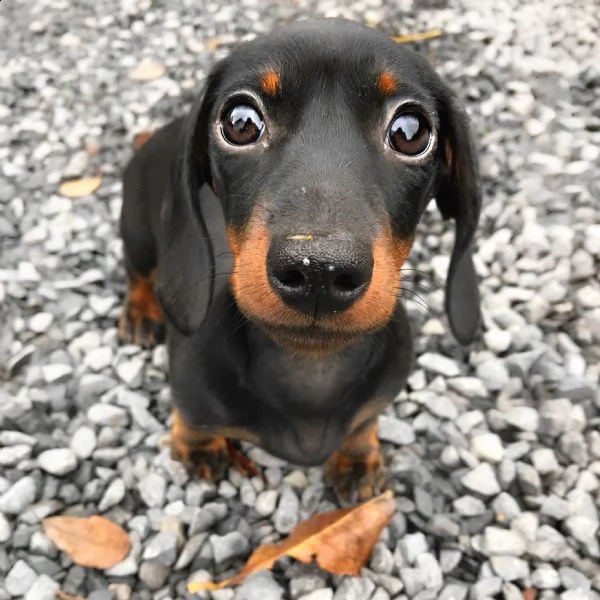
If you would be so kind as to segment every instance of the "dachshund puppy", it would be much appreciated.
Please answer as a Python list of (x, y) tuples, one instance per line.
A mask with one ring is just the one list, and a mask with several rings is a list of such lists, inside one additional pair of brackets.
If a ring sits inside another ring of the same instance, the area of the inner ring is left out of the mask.
[(158, 130), (136, 153), (125, 170), (121, 230), (130, 288), (119, 327), (123, 339), (151, 347), (162, 326), (166, 325), (173, 407), (172, 455), (195, 466), (202, 477), (219, 479), (231, 462), (230, 440), (246, 440), (295, 465), (324, 465), (325, 480), (344, 498), (352, 500), (370, 498), (381, 487), (384, 471), (377, 434), (377, 415), (403, 389), (414, 359), (408, 318), (399, 298), (401, 268), (409, 255), (418, 222), (429, 201), (434, 197), (443, 217), (455, 219), (455, 241), (447, 279), (445, 307), (454, 338), (466, 345), (476, 336), (479, 318), (478, 288), (470, 250), (481, 208), (477, 162), (466, 115), (457, 98), (423, 58), (372, 29), (343, 19), (302, 21), (286, 29), (241, 45), (213, 68), (189, 113)]

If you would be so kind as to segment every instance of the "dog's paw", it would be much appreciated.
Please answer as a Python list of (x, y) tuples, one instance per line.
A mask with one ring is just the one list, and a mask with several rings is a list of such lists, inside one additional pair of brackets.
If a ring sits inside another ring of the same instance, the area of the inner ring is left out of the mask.
[(151, 348), (157, 344), (163, 342), (165, 337), (165, 330), (162, 320), (162, 313), (154, 292), (154, 277), (137, 277), (131, 281), (125, 305), (119, 320), (118, 331), (120, 339), (124, 342), (136, 344), (144, 348)]
[(135, 315), (135, 311), (131, 311), (128, 304), (123, 311), (119, 320), (118, 329), (119, 338), (122, 342), (135, 344), (147, 349), (151, 348), (158, 344), (163, 342), (165, 338), (165, 329), (162, 323), (146, 317)]
[(354, 503), (367, 500), (380, 493), (383, 489), (385, 481), (385, 470), (383, 458), (379, 446), (367, 454), (360, 456), (351, 456), (341, 451), (337, 452), (325, 463), (323, 479), (325, 484), (333, 488), (341, 503)]
[(260, 472), (254, 463), (242, 453), (237, 442), (227, 437), (207, 434), (187, 424), (183, 419), (179, 411), (173, 410), (172, 423), (168, 441), (172, 458), (181, 462), (189, 468), (193, 473), (206, 480), (218, 481), (224, 478), (228, 469), (232, 467), (245, 476), (251, 477), (260, 476)]
[(206, 480), (217, 482), (224, 478), (232, 463), (228, 445), (228, 441), (225, 437), (193, 438), (182, 436), (174, 436), (172, 431), (170, 441), (171, 457), (181, 462), (199, 477)]

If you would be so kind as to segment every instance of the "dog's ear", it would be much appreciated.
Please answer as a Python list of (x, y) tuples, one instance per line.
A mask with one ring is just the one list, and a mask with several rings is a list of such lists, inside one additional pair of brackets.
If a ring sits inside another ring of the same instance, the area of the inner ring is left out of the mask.
[(170, 189), (165, 198), (161, 213), (157, 295), (164, 311), (176, 328), (182, 333), (189, 335), (198, 330), (204, 322), (214, 301), (215, 291), (216, 258), (214, 237), (224, 237), (224, 231), (211, 231), (211, 222), (207, 219), (203, 205), (206, 194), (201, 192), (202, 186), (210, 181), (210, 163), (208, 153), (208, 138), (209, 118), (213, 102), (213, 91), (218, 75), (216, 71), (209, 76), (202, 92), (183, 120), (173, 158)]
[(462, 105), (454, 93), (445, 86), (439, 100), (440, 112), (440, 148), (445, 167), (435, 196), (438, 207), (444, 219), (453, 218), (455, 222), (455, 239), (447, 277), (445, 297), (445, 307), (452, 332), (459, 343), (466, 345), (471, 343), (475, 337), (479, 322), (480, 312), (478, 282), (472, 258), (471, 246), (478, 222), (481, 204), (481, 194), (477, 154), (471, 136), (469, 119)]

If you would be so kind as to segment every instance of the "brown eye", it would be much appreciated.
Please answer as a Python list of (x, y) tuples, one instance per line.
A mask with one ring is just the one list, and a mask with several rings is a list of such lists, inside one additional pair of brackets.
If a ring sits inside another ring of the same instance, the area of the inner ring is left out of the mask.
[(225, 116), (222, 122), (222, 133), (225, 139), (232, 144), (240, 146), (252, 144), (258, 141), (262, 135), (265, 128), (264, 121), (256, 109), (248, 105), (237, 105), (226, 112)]
[(411, 156), (416, 156), (425, 152), (429, 146), (431, 137), (431, 131), (429, 123), (423, 116), (416, 112), (404, 112), (397, 115), (392, 122), (389, 128), (388, 135), (389, 143), (393, 150), (404, 155)]

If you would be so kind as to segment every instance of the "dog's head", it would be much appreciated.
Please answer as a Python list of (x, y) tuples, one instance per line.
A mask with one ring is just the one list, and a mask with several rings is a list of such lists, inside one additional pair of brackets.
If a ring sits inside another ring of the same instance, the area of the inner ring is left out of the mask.
[(409, 255), (420, 216), (434, 195), (443, 216), (456, 220), (456, 233), (446, 290), (446, 308), (454, 335), (462, 344), (472, 341), (478, 321), (478, 295), (470, 248), (479, 215), (480, 201), (477, 167), (467, 117), (457, 98), (423, 58), (372, 29), (344, 20), (303, 21), (284, 31), (243, 44), (214, 67), (199, 98), (186, 119), (174, 175), (174, 192), (164, 218), (166, 250), (159, 272), (159, 294), (168, 315), (183, 332), (195, 331), (203, 322), (213, 301), (215, 276), (220, 275), (219, 258), (210, 240), (215, 236), (203, 217), (200, 189), (207, 182), (223, 205), (227, 236), (234, 263), (230, 286), (242, 314), (263, 328), (277, 343), (295, 352), (319, 354), (340, 349), (359, 336), (386, 326), (398, 303), (401, 267)]

